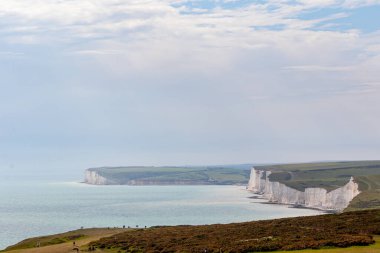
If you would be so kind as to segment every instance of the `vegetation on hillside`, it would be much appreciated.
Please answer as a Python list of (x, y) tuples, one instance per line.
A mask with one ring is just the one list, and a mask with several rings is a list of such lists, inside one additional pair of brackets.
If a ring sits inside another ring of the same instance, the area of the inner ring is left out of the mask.
[(326, 247), (346, 247), (356, 245), (369, 245), (374, 243), (372, 235), (380, 235), (380, 209), (337, 214), (292, 218), (220, 225), (156, 227), (125, 232), (93, 242), (90, 245), (100, 249), (108, 249), (123, 252), (240, 252), (274, 251), (279, 250), (316, 249)]
[(30, 238), (24, 240), (14, 245), (7, 247), (3, 252), (17, 250), (37, 248), (41, 248), (49, 246), (68, 243), (70, 242), (70, 245), (73, 245), (73, 242), (77, 242), (82, 241), (87, 238), (89, 239), (101, 236), (109, 236), (114, 234), (121, 233), (127, 229), (115, 228), (89, 228), (87, 229), (81, 229), (67, 232), (53, 235), (42, 236), (38, 237)]
[(358, 182), (361, 193), (357, 196), (351, 201), (349, 207), (345, 211), (351, 211), (363, 209), (373, 209), (380, 208), (380, 175), (371, 175), (369, 176), (359, 176), (355, 177), (355, 181)]
[(380, 236), (374, 236), (375, 244), (374, 244), (367, 246), (354, 246), (346, 248), (333, 248), (313, 249), (300, 250), (290, 251), (276, 251), (276, 253), (379, 253), (380, 251)]

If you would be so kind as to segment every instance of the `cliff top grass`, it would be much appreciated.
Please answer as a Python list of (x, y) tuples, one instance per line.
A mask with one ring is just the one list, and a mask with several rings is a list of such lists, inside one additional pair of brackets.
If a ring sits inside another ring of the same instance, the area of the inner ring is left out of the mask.
[(271, 171), (272, 173), (269, 177), (271, 181), (276, 181), (281, 182), (293, 188), (300, 190), (310, 187), (318, 187), (325, 188), (328, 190), (332, 190), (342, 186), (348, 182), (351, 177), (354, 177), (356, 182), (358, 182), (360, 191), (364, 191), (376, 189), (380, 189), (380, 185), (377, 177), (380, 175), (380, 161), (356, 161), (354, 162), (339, 162), (291, 164), (264, 166), (258, 166), (257, 169)]
[(355, 181), (359, 184), (359, 188), (361, 191), (361, 193), (353, 199), (350, 203), (348, 207), (345, 211), (351, 211), (365, 209), (373, 209), (380, 208), (380, 175), (371, 175), (369, 176), (361, 176), (355, 177)]
[(237, 165), (235, 166), (232, 165), (228, 166), (210, 166), (188, 167), (164, 167), (142, 166), (118, 167), (105, 167), (88, 169), (89, 171), (93, 171), (106, 178), (115, 184), (130, 184), (132, 180), (141, 184), (174, 184), (177, 182), (192, 184), (220, 184), (224, 185), (235, 184), (246, 184), (249, 179), (251, 165)]
[(301, 163), (277, 164), (271, 165), (256, 166), (256, 168), (263, 170), (278, 171), (292, 171), (290, 172), (298, 171), (302, 171), (325, 170), (338, 169), (357, 168), (361, 168), (365, 167), (370, 168), (380, 168), (380, 160), (370, 160), (368, 161), (347, 161), (327, 162), (323, 162)]

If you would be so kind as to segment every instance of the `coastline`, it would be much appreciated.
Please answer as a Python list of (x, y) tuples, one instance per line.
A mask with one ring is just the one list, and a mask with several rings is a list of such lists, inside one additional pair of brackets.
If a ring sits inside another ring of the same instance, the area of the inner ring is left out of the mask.
[(285, 204), (273, 202), (267, 201), (269, 202), (256, 202), (256, 203), (268, 205), (281, 205), (289, 207), (287, 208), (302, 209), (313, 210), (320, 211), (322, 215), (323, 214), (334, 214), (341, 213), (335, 210), (328, 210), (316, 208), (299, 205)]
[[(321, 212), (321, 214), (334, 214), (339, 213), (338, 211), (334, 210), (318, 209), (320, 208), (309, 207), (301, 205), (290, 204), (274, 202), (271, 201), (261, 196), (263, 195), (253, 193), (254, 195), (246, 198), (250, 199), (259, 200), (263, 200), (262, 202), (256, 201), (258, 202), (253, 202), (251, 203), (255, 203), (267, 205), (275, 205), (285, 206), (289, 208), (300, 209), (313, 210)], [(250, 192), (249, 190), (246, 191)]]

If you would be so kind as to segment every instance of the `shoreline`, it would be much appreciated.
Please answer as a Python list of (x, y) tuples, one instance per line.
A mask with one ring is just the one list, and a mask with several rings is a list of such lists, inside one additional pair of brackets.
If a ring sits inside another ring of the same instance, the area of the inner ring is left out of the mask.
[(332, 210), (327, 210), (316, 208), (303, 206), (301, 205), (285, 204), (273, 202), (267, 201), (269, 202), (254, 202), (257, 203), (267, 205), (277, 205), (288, 206), (288, 208), (301, 209), (312, 210), (319, 211), (323, 214), (335, 214), (340, 213), (340, 212)]
[[(331, 209), (332, 210), (327, 209), (323, 209), (314, 207), (308, 207), (303, 205), (291, 204), (282, 203), (274, 202), (271, 201), (262, 197), (262, 195), (255, 193), (254, 192), (255, 195), (246, 198), (249, 198), (247, 199), (263, 200), (263, 202), (252, 202), (255, 203), (267, 205), (275, 205), (286, 206), (289, 208), (299, 209), (312, 210), (319, 211), (323, 214), (336, 214), (340, 213), (339, 211)], [(249, 192), (251, 191), (246, 190)]]

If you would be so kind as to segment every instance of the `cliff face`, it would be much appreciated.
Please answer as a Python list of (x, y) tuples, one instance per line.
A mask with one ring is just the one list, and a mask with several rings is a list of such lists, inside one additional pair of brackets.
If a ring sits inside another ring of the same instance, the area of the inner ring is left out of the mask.
[(324, 210), (330, 210), (341, 211), (347, 207), (352, 199), (360, 193), (357, 182), (356, 184), (352, 177), (346, 185), (329, 192), (325, 189), (321, 188), (306, 188), (305, 191), (299, 191), (279, 182), (271, 182), (269, 179), (270, 171), (258, 170), (253, 167), (247, 189), (255, 193), (263, 195), (264, 198), (272, 202), (276, 203), (298, 205), (311, 208), (316, 208)]
[(95, 171), (90, 170), (86, 170), (85, 173), (85, 183), (89, 184), (98, 185), (109, 185), (114, 184), (116, 183), (100, 175)]

